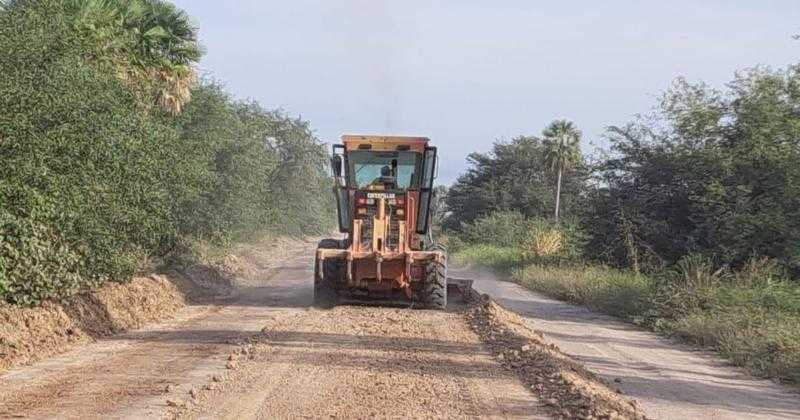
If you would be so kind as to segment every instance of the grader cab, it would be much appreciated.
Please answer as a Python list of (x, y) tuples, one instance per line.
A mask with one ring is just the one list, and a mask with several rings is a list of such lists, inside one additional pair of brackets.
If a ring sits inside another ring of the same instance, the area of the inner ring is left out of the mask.
[(446, 264), (447, 257), (444, 249), (434, 244), (430, 237), (431, 206), (436, 165), (436, 148), (429, 145), (429, 139), (422, 137), (344, 135), (341, 144), (334, 145), (331, 161), (338, 214), (339, 231), (347, 235), (344, 239), (326, 239), (321, 241), (316, 252), (314, 299), (316, 305), (326, 307), (334, 305), (342, 298), (395, 301), (399, 298), (421, 308), (444, 309), (447, 304)]

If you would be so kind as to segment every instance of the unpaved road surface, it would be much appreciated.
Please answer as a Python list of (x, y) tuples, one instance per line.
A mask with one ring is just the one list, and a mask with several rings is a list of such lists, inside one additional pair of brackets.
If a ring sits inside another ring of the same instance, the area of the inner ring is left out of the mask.
[[(309, 418), (438, 417), (548, 418), (550, 411), (531, 391), (514, 371), (482, 342), (456, 302), (448, 311), (425, 311), (386, 307), (340, 306), (331, 310), (311, 309), (314, 242), (292, 242), (236, 259), (243, 268), (233, 295), (182, 309), (172, 320), (79, 348), (35, 365), (13, 369), (0, 376), (0, 418)], [(493, 295), (500, 303), (521, 313), (528, 323), (590, 369), (637, 401), (649, 417), (669, 419), (698, 418), (719, 419), (800, 418), (800, 397), (770, 382), (756, 380), (704, 353), (695, 352), (612, 319), (531, 293), (513, 284), (497, 281), (486, 273), (454, 273), (459, 277), (474, 277), (476, 289)]]
[(649, 417), (657, 419), (800, 419), (800, 395), (771, 381), (754, 379), (739, 368), (732, 367), (713, 355), (675, 343), (609, 317), (594, 313), (586, 309), (550, 299), (508, 282), (496, 281), (490, 273), (465, 270), (455, 274), (462, 278), (468, 276), (476, 279), (474, 287), (481, 292), (489, 294), (502, 305), (522, 315), (538, 331), (568, 354), (630, 397), (636, 399)]
[(438, 417), (445, 418), (486, 416), (501, 417), (533, 417), (541, 411), (536, 400), (515, 377), (492, 359), (459, 314), (399, 309), (352, 307), (338, 307), (334, 310), (323, 312), (283, 313), (271, 323), (265, 335), (248, 348), (252, 355), (222, 388), (201, 394), (199, 403), (178, 415), (187, 418), (206, 417), (231, 419), (304, 417), (363, 418), (385, 417), (400, 418)]
[(460, 312), (412, 311), (406, 309), (340, 306), (332, 310), (311, 309), (313, 252), (315, 243), (302, 243), (269, 251), (249, 263), (253, 269), (241, 280), (234, 295), (210, 304), (190, 306), (179, 312), (173, 320), (89, 345), (29, 367), (16, 368), (0, 376), (0, 417), (29, 418), (144, 418), (178, 417), (197, 418), (377, 417), (543, 417), (540, 403), (515, 375), (497, 362), (481, 343)]

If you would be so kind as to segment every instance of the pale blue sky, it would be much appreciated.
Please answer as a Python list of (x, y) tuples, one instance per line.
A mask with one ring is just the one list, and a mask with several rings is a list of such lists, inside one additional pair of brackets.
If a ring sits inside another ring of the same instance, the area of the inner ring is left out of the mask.
[(334, 143), (342, 133), (379, 133), (428, 135), (441, 150), (440, 182), (449, 183), (466, 167), (465, 156), (472, 151), (487, 151), (495, 139), (507, 139), (520, 134), (538, 134), (553, 118), (570, 117), (584, 132), (586, 153), (603, 144), (601, 137), (605, 126), (623, 123), (653, 107), (657, 95), (678, 75), (720, 87), (732, 78), (735, 70), (759, 64), (781, 67), (800, 61), (800, 42), (790, 37), (800, 31), (800, 0), (550, 1), (405, 0), (401, 1), (333, 0), (239, 1), (179, 0), (177, 4), (196, 18), (207, 53), (201, 65), (239, 97), (256, 99), (268, 108), (280, 108), (311, 121), (319, 138)]

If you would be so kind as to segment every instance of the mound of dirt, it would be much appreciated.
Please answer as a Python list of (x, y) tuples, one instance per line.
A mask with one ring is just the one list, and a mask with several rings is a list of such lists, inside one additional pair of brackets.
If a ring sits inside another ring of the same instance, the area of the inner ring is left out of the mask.
[(35, 308), (24, 308), (0, 303), (0, 373), (13, 366), (27, 364), (66, 351), (77, 345), (140, 327), (148, 323), (173, 317), (177, 310), (189, 303), (207, 304), (230, 297), (237, 286), (236, 279), (271, 268), (263, 265), (263, 261), (272, 261), (279, 265), (284, 258), (264, 258), (265, 254), (274, 257), (287, 256), (305, 243), (296, 239), (278, 237), (265, 239), (258, 243), (237, 246), (232, 253), (213, 263), (192, 265), (180, 271), (172, 270), (166, 274), (135, 278), (127, 283), (109, 283), (94, 290), (81, 293), (61, 302), (46, 302)]
[(530, 329), (518, 315), (501, 307), (487, 295), (473, 297), (473, 304), (467, 313), (471, 326), (506, 367), (517, 373), (520, 379), (560, 418), (592, 419), (646, 419), (645, 413), (637, 407), (636, 402), (625, 398), (603, 381), (564, 354), (554, 345), (545, 342), (542, 335)]
[(201, 302), (228, 296), (233, 288), (231, 277), (223, 268), (196, 264), (182, 272), (173, 271), (168, 274), (137, 278), (125, 283), (109, 283), (94, 290), (81, 293), (61, 302), (46, 302), (39, 307), (29, 308), (0, 304), (0, 372), (17, 365), (28, 364), (56, 354), (63, 353), (76, 345), (141, 327), (146, 324), (171, 317), (188, 302)]
[(257, 241), (238, 244), (218, 262), (220, 270), (226, 273), (231, 273), (236, 280), (238, 286), (244, 286), (256, 284), (263, 279), (264, 275), (275, 269), (281, 268), (294, 256), (318, 242), (319, 238), (314, 237), (301, 239), (286, 237), (264, 237)]
[(25, 364), (65, 351), (76, 344), (107, 336), (140, 326), (173, 314), (185, 304), (183, 295), (166, 276), (154, 275), (149, 277), (136, 278), (127, 283), (111, 283), (92, 291), (81, 293), (61, 303), (48, 302), (37, 308), (24, 308), (5, 305), (0, 307), (0, 372), (14, 365)]
[(234, 275), (225, 268), (218, 265), (213, 265), (198, 264), (189, 267), (180, 272), (176, 271), (171, 271), (168, 276), (170, 281), (175, 285), (185, 298), (188, 303), (208, 303), (221, 298), (229, 297), (235, 287), (234, 282)]

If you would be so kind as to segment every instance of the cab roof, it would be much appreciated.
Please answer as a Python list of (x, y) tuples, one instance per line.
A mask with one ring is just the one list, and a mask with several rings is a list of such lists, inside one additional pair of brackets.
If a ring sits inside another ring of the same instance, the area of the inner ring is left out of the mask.
[(395, 136), (373, 135), (342, 135), (342, 141), (347, 151), (360, 150), (390, 151), (398, 150), (398, 148), (418, 152), (423, 152), (430, 141), (428, 137), (410, 136)]

